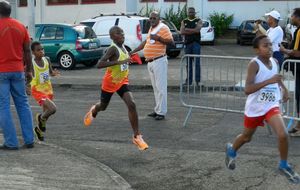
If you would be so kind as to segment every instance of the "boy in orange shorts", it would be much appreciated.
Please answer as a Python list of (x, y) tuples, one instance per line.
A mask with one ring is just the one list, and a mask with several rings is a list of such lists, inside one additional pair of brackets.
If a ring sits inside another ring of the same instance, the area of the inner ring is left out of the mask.
[(122, 29), (118, 26), (114, 26), (109, 30), (110, 36), (113, 41), (111, 45), (105, 54), (98, 63), (98, 68), (107, 68), (104, 76), (102, 82), (101, 97), (101, 101), (92, 106), (85, 116), (84, 121), (85, 126), (89, 126), (97, 115), (98, 112), (106, 110), (112, 96), (116, 92), (123, 100), (128, 108), (128, 116), (134, 133), (132, 141), (140, 150), (146, 150), (148, 147), (147, 143), (143, 140), (142, 136), (139, 131), (138, 124), (138, 116), (135, 103), (131, 92), (128, 87), (129, 82), (128, 79), (129, 70), (128, 65), (130, 62), (129, 54), (123, 44), (124, 42), (124, 33)]
[[(44, 133), (46, 130), (46, 122), (50, 116), (56, 112), (56, 106), (53, 101), (53, 91), (52, 86), (50, 80), (50, 76), (57, 76), (60, 74), (59, 71), (52, 69), (51, 63), (48, 57), (45, 57), (44, 50), (42, 46), (39, 42), (32, 42), (31, 49), (34, 56), (32, 63), (33, 63), (33, 78), (30, 84), (31, 88), (31, 94), (36, 101), (43, 109), (43, 113), (36, 114), (36, 121), (37, 125), (34, 129), (36, 135), (40, 141), (44, 141)], [(27, 93), (30, 94), (29, 90), (27, 90)]]
[(235, 159), (239, 148), (246, 143), (250, 142), (252, 137), (258, 126), (264, 126), (264, 120), (273, 128), (278, 137), (278, 146), (280, 155), (279, 172), (284, 175), (293, 183), (299, 183), (300, 179), (298, 174), (292, 170), (291, 166), (287, 163), (288, 151), (288, 138), (285, 126), (279, 107), (279, 102), (281, 98), (281, 94), (280, 90), (282, 90), (283, 95), (282, 99), (285, 103), (288, 99), (288, 91), (282, 80), (282, 76), (278, 74), (278, 62), (272, 57), (272, 44), (270, 40), (267, 36), (263, 35), (254, 39), (253, 44), (254, 49), (257, 55), (258, 56), (252, 59), (248, 66), (245, 89), (245, 93), (248, 95), (245, 107), (244, 126), (245, 127), (243, 133), (237, 136), (232, 145), (231, 143), (226, 143), (226, 154), (225, 163), (227, 168), (233, 170), (235, 169)]

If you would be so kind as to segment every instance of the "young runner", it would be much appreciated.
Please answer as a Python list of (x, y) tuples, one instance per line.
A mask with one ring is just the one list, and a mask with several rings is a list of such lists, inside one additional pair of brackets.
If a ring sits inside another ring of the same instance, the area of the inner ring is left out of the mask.
[(264, 119), (274, 130), (278, 137), (278, 145), (280, 156), (279, 171), (287, 177), (292, 183), (299, 183), (300, 179), (298, 174), (292, 170), (291, 166), (287, 163), (288, 151), (288, 138), (285, 126), (279, 107), (279, 102), (281, 98), (281, 94), (280, 90), (282, 90), (283, 95), (282, 99), (284, 102), (288, 100), (288, 89), (283, 85), (282, 76), (278, 74), (278, 66), (277, 61), (272, 57), (272, 44), (270, 40), (265, 34), (254, 39), (253, 44), (257, 57), (253, 58), (248, 67), (245, 89), (245, 92), (248, 96), (245, 107), (244, 126), (245, 127), (243, 133), (237, 136), (233, 144), (227, 142), (226, 149), (226, 157), (225, 162), (228, 169), (235, 170), (235, 159), (237, 155), (237, 152), (241, 146), (250, 141), (258, 126), (263, 126)]
[[(56, 112), (56, 106), (53, 100), (53, 91), (50, 79), (50, 76), (56, 76), (61, 75), (57, 69), (53, 70), (49, 58), (45, 57), (43, 46), (38, 42), (32, 42), (31, 49), (34, 56), (33, 61), (33, 78), (30, 84), (31, 90), (31, 94), (40, 106), (42, 107), (43, 111), (42, 113), (36, 113), (36, 121), (37, 125), (34, 129), (36, 135), (40, 141), (44, 141), (44, 133), (46, 130), (46, 122), (50, 116)], [(27, 88), (27, 93), (30, 94), (29, 90), (30, 88)]]
[(147, 143), (143, 140), (142, 136), (139, 131), (138, 124), (138, 116), (135, 103), (132, 94), (129, 89), (128, 84), (128, 79), (129, 69), (128, 65), (130, 61), (129, 55), (124, 46), (124, 32), (119, 26), (115, 26), (110, 29), (110, 36), (113, 41), (111, 45), (105, 54), (98, 63), (98, 68), (107, 68), (102, 82), (101, 97), (101, 101), (92, 106), (85, 116), (84, 121), (85, 126), (89, 126), (100, 111), (104, 111), (107, 107), (113, 94), (117, 92), (119, 96), (123, 99), (128, 108), (128, 114), (131, 125), (134, 133), (132, 141), (140, 150), (144, 150), (148, 148)]

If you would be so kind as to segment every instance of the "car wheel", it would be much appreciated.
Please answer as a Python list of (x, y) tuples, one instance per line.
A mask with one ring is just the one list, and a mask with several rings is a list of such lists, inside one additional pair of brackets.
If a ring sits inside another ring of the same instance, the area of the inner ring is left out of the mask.
[(74, 68), (76, 63), (75, 62), (74, 57), (71, 53), (67, 52), (61, 52), (58, 57), (59, 64), (62, 69), (69, 70)]
[(98, 62), (98, 60), (95, 60), (91, 61), (83, 62), (84, 65), (88, 67), (92, 67), (96, 65)]
[(181, 52), (179, 51), (173, 51), (166, 54), (171, 58), (175, 58), (178, 57)]
[(240, 44), (240, 39), (238, 37), (236, 43), (239, 44)]
[(245, 41), (241, 39), (240, 40), (240, 44), (241, 46), (245, 45)]

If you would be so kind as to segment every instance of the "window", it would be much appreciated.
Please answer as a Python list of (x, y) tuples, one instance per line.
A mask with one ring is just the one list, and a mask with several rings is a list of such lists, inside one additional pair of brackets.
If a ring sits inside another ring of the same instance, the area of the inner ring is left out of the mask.
[(45, 27), (42, 33), (40, 40), (62, 40), (64, 37), (64, 32), (63, 28), (59, 27), (55, 27), (50, 26), (46, 27)]
[(115, 0), (81, 0), (81, 4), (93, 4), (108, 3), (115, 3)]
[[(19, 7), (26, 7), (28, 4), (28, 0), (19, 0)], [(36, 0), (34, 1), (34, 5), (36, 6)]]
[(47, 0), (47, 5), (65, 5), (74, 4), (78, 4), (78, 0)]
[(158, 2), (158, 0), (141, 0), (141, 2)]

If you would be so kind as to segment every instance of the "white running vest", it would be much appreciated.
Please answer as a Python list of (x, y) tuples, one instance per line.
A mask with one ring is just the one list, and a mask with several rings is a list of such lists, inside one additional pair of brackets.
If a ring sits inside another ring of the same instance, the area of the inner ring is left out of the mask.
[[(248, 117), (256, 117), (264, 115), (271, 109), (275, 107), (279, 107), (279, 102), (281, 98), (280, 88), (278, 83), (274, 83), (276, 84), (270, 84), (253, 93), (249, 95), (248, 95), (245, 107), (245, 115)], [(269, 79), (275, 75), (276, 74), (278, 74), (278, 66), (276, 62), (273, 58), (269, 58), (272, 64), (272, 69), (267, 68), (257, 57), (253, 59), (259, 66), (259, 70), (256, 75), (254, 83), (259, 83)]]

